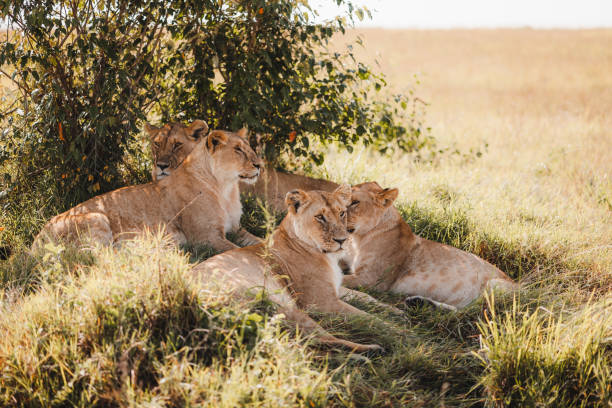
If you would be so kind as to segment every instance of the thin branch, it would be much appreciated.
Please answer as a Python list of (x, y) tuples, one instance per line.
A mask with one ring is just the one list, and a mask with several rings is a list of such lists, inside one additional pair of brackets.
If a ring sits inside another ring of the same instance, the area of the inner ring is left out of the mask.
[(19, 102), (18, 100), (14, 100), (13, 102), (5, 111), (1, 112), (0, 113), (0, 117), (1, 117), (12, 114), (14, 112), (20, 108), (18, 107), (12, 108)]
[(16, 85), (18, 86), (23, 93), (28, 95), (31, 93), (31, 89), (27, 86), (27, 84), (18, 81), (14, 79), (12, 75), (10, 75), (5, 71), (1, 68), (0, 69), (0, 73), (3, 74)]

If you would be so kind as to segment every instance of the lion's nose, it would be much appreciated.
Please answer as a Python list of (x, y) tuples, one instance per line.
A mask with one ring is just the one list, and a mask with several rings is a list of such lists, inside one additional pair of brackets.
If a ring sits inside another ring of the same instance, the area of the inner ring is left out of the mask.
[(257, 169), (260, 169), (262, 165), (260, 162), (256, 162), (258, 163), (254, 163), (254, 167)]
[(339, 244), (342, 245), (346, 240), (346, 238), (340, 239), (336, 238), (332, 239)]
[(164, 170), (170, 166), (166, 164), (162, 164), (158, 163), (157, 166), (159, 169), (163, 171)]

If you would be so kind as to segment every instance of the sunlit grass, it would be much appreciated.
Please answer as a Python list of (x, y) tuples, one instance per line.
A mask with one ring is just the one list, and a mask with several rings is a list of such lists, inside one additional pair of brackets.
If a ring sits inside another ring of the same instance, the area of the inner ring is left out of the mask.
[(612, 299), (587, 304), (576, 310), (556, 314), (542, 306), (531, 313), (521, 313), (516, 303), (512, 309), (498, 315), (493, 307), (480, 326), (482, 337), (482, 348), (480, 355), (486, 370), (481, 382), (486, 389), (492, 405), (507, 406), (559, 406), (568, 407), (607, 406), (612, 400), (612, 374), (610, 346), (612, 339)]

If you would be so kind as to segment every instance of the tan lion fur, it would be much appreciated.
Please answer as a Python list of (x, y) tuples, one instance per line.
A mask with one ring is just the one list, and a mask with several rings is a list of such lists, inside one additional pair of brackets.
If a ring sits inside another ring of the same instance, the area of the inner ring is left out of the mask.
[(199, 143), (185, 159), (183, 164), (169, 176), (152, 183), (122, 188), (93, 198), (51, 219), (35, 240), (35, 246), (45, 239), (58, 239), (74, 241), (89, 239), (105, 244), (109, 244), (129, 238), (145, 229), (156, 230), (163, 227), (178, 245), (186, 242), (207, 243), (220, 252), (238, 247), (226, 239), (225, 234), (230, 231), (237, 231), (243, 244), (255, 244), (259, 239), (240, 228), (239, 223), (242, 211), (238, 186), (239, 180), (255, 182), (259, 174), (262, 163), (248, 144), (245, 131), (234, 133), (215, 129), (208, 136), (205, 143)]
[(155, 180), (168, 176), (175, 169), (182, 164), (185, 159), (200, 140), (204, 139), (209, 129), (207, 124), (201, 120), (196, 120), (187, 126), (179, 123), (173, 123), (167, 124), (159, 128), (146, 123), (145, 128), (150, 138), (151, 151), (154, 165), (152, 169), (152, 179)]
[(352, 190), (352, 201), (348, 209), (348, 228), (352, 233), (352, 245), (349, 252), (353, 255), (352, 266), (353, 274), (344, 277), (342, 284), (349, 288), (369, 287), (429, 300), (440, 306), (454, 309), (464, 307), (479, 297), (484, 290), (492, 288), (511, 290), (519, 287), (505, 273), (477, 256), (450, 246), (428, 240), (415, 235), (396, 209), (392, 205), (398, 194), (398, 189), (382, 189), (375, 181), (354, 186)]
[(267, 202), (273, 209), (280, 212), (286, 210), (284, 199), (287, 193), (295, 189), (300, 189), (305, 191), (309, 191), (313, 190), (331, 192), (337, 188), (339, 184), (323, 179), (318, 179), (277, 170), (267, 166), (262, 172), (262, 174), (255, 184), (251, 185), (241, 184), (240, 188), (241, 192), (248, 193), (260, 198)]
[[(147, 125), (147, 130), (151, 139), (151, 149), (154, 162), (152, 173), (153, 181), (166, 177), (180, 165), (186, 156), (201, 140), (200, 134), (206, 132), (207, 126), (204, 128), (201, 124), (205, 125), (204, 121), (195, 121), (190, 127), (175, 123), (167, 124), (160, 128)], [(256, 183), (252, 184), (240, 183), (240, 192), (252, 194), (264, 200), (274, 209), (279, 212), (286, 210), (284, 200), (287, 193), (295, 189), (301, 189), (306, 191), (317, 190), (331, 192), (337, 188), (338, 184), (327, 180), (311, 178), (309, 177), (276, 170), (267, 166), (262, 172)], [(201, 122), (200, 126), (196, 126), (196, 122)], [(253, 141), (252, 145), (258, 143)]]
[(348, 237), (346, 226), (346, 207), (350, 202), (350, 187), (345, 185), (332, 192), (293, 190), (286, 195), (287, 215), (266, 243), (225, 252), (209, 259), (194, 268), (194, 276), (201, 281), (215, 281), (227, 286), (240, 295), (251, 289), (265, 289), (270, 299), (280, 306), (280, 311), (290, 320), (295, 322), (305, 333), (315, 333), (320, 342), (340, 345), (359, 351), (378, 349), (378, 345), (364, 345), (337, 338), (327, 333), (302, 310), (360, 315), (366, 313), (340, 300), (342, 274), (337, 265), (337, 257), (342, 251), (342, 246)]

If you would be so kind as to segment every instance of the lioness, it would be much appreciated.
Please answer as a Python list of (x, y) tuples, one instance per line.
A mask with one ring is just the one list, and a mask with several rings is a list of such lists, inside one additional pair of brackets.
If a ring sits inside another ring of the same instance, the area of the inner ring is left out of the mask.
[(352, 190), (352, 201), (348, 208), (348, 230), (352, 233), (353, 243), (351, 250), (354, 256), (352, 267), (353, 273), (344, 277), (342, 284), (349, 288), (366, 287), (375, 287), (383, 290), (428, 300), (439, 306), (454, 309), (464, 307), (480, 296), (483, 290), (495, 287), (506, 289), (514, 289), (518, 286), (504, 273), (494, 266), (474, 255), (450, 246), (430, 241), (415, 235), (396, 209), (392, 205), (398, 194), (398, 189), (382, 189), (375, 181), (354, 186)]
[[(197, 121), (189, 126), (173, 123), (158, 128), (147, 124), (145, 128), (150, 137), (152, 154), (154, 161), (152, 172), (153, 181), (166, 177), (180, 165), (186, 156), (195, 146), (206, 132), (208, 128), (203, 121)], [(320, 190), (330, 192), (337, 188), (339, 184), (326, 180), (312, 178), (280, 171), (266, 166), (255, 184), (240, 184), (240, 191), (250, 193), (265, 200), (277, 211), (285, 211), (284, 199), (287, 192), (297, 188), (307, 191), (312, 190)]]
[(238, 247), (226, 239), (225, 234), (229, 231), (237, 231), (241, 243), (248, 244), (259, 242), (258, 238), (238, 227), (242, 211), (238, 186), (239, 181), (254, 183), (259, 175), (262, 163), (247, 143), (245, 130), (234, 133), (215, 129), (208, 136), (205, 143), (199, 143), (185, 159), (183, 165), (169, 176), (157, 182), (122, 188), (93, 198), (51, 219), (35, 240), (35, 246), (45, 237), (79, 241), (87, 234), (96, 242), (108, 244), (132, 237), (146, 228), (151, 229), (164, 228), (178, 245), (187, 241), (208, 244), (220, 252)]
[(306, 332), (315, 333), (321, 342), (341, 345), (360, 351), (379, 349), (379, 345), (365, 345), (339, 339), (329, 334), (301, 310), (309, 308), (323, 312), (367, 315), (366, 313), (344, 302), (339, 297), (347, 291), (340, 287), (342, 273), (337, 265), (337, 257), (348, 237), (346, 226), (346, 206), (350, 203), (351, 191), (349, 185), (342, 185), (332, 192), (293, 190), (286, 195), (287, 215), (271, 236), (268, 243), (233, 250), (217, 255), (198, 265), (193, 269), (194, 277), (202, 281), (214, 280), (242, 294), (252, 288), (263, 288), (268, 292), (270, 299), (280, 306), (280, 311), (297, 324)]
[(286, 210), (284, 199), (287, 193), (297, 188), (306, 191), (314, 190), (330, 192), (334, 191), (338, 186), (338, 184), (328, 180), (318, 179), (277, 170), (270, 167), (265, 167), (261, 176), (255, 184), (251, 185), (240, 184), (241, 192), (252, 194), (264, 200), (275, 210), (280, 212)]
[(171, 123), (158, 128), (145, 122), (145, 129), (149, 135), (151, 144), (151, 149), (154, 165), (152, 169), (152, 179), (156, 180), (167, 176), (183, 162), (187, 156), (194, 148), (199, 141), (203, 139), (209, 129), (207, 124), (201, 120), (196, 120), (188, 126), (178, 123)]

